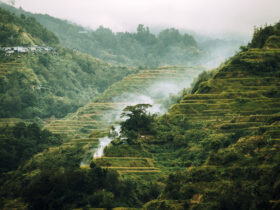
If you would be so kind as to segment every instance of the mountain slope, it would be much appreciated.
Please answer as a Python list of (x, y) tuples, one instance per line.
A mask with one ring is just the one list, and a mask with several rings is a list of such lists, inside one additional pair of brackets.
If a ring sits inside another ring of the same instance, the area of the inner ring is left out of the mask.
[[(187, 83), (189, 78), (200, 70), (183, 67), (167, 67), (136, 72), (115, 83), (76, 112), (60, 120), (53, 120), (47, 127), (57, 133), (65, 133), (74, 138), (60, 147), (49, 148), (36, 155), (16, 170), (5, 174), (0, 179), (1, 208), (10, 208), (59, 209), (89, 208), (93, 207), (110, 208), (121, 206), (153, 209), (280, 209), (280, 169), (279, 165), (280, 133), (280, 50), (279, 46), (280, 24), (257, 29), (251, 43), (217, 69), (199, 76), (190, 94), (185, 94), (177, 104), (173, 105), (167, 114), (163, 115), (150, 125), (155, 134), (139, 135), (133, 139), (115, 139), (104, 151), (105, 157), (92, 159), (88, 167), (81, 167), (83, 159), (86, 155), (91, 156), (98, 143), (98, 137), (104, 136), (106, 127), (119, 116), (119, 112), (127, 105), (142, 103), (159, 103), (169, 89), (168, 82), (176, 84), (181, 88)], [(38, 97), (50, 96), (55, 100), (71, 100), (71, 104), (78, 100), (77, 94), (85, 97), (92, 92), (105, 89), (111, 83), (101, 79), (107, 75), (100, 70), (112, 70), (112, 66), (87, 56), (64, 49), (58, 48), (57, 54), (22, 55), (7, 58), (4, 62), (1, 84), (6, 87), (6, 81), (19, 91), (32, 90), (24, 97), (7, 104), (6, 109), (19, 104), (22, 100), (30, 107), (42, 110), (42, 104), (30, 105), (33, 91), (29, 86), (33, 84), (40, 89), (49, 88), (48, 84), (59, 84), (52, 90), (38, 90)], [(118, 81), (123, 75), (134, 72), (125, 68), (115, 67), (114, 73)], [(23, 95), (10, 87), (8, 92), (2, 87), (7, 99)], [(91, 83), (79, 83), (82, 74), (82, 81), (95, 81), (98, 86), (90, 86)], [(48, 80), (48, 72), (56, 76)], [(9, 112), (13, 115), (16, 110), (14, 106)], [(96, 73), (101, 77), (92, 76)], [(120, 95), (124, 90), (127, 94)]]
[[(71, 208), (89, 206), (110, 208), (115, 206), (134, 207), (140, 207), (151, 198), (156, 198), (161, 187), (152, 182), (155, 176), (160, 173), (159, 169), (153, 164), (153, 160), (151, 154), (145, 153), (145, 157), (138, 157), (133, 154), (129, 157), (125, 157), (131, 150), (128, 149), (120, 158), (113, 157), (101, 158), (97, 164), (84, 165), (90, 162), (94, 151), (97, 149), (99, 143), (99, 137), (103, 137), (108, 134), (108, 127), (118, 119), (122, 109), (128, 105), (144, 102), (158, 104), (163, 104), (161, 99), (169, 98), (169, 94), (175, 93), (190, 83), (193, 77), (203, 70), (201, 67), (164, 67), (156, 69), (141, 70), (137, 73), (129, 75), (122, 80), (114, 84), (91, 102), (84, 106), (79, 108), (77, 112), (68, 115), (64, 118), (59, 120), (55, 120), (46, 126), (51, 132), (66, 134), (67, 136), (61, 146), (49, 148), (35, 155), (31, 159), (20, 166), (17, 170), (9, 172), (9, 175), (1, 177), (0, 181), (1, 207), (8, 208), (24, 208), (24, 206), (32, 207), (38, 209), (44, 203), (45, 208), (63, 208), (68, 205)], [(146, 179), (141, 180), (125, 179), (121, 176), (129, 177), (135, 175), (140, 176), (149, 174), (150, 181), (146, 183)], [(63, 199), (51, 199), (55, 202), (48, 202), (50, 196), (61, 197), (62, 194)], [(111, 164), (110, 168), (99, 167), (106, 162)], [(170, 102), (166, 101), (166, 106), (162, 107), (166, 109), (170, 106)], [(162, 90), (168, 87), (169, 92), (164, 93)], [(20, 190), (10, 191), (13, 186)], [(78, 193), (84, 198), (76, 197)], [(68, 200), (72, 195), (76, 198)], [(43, 199), (38, 200), (37, 194)], [(127, 94), (120, 95), (123, 91)], [(61, 188), (61, 184), (67, 184)], [(43, 189), (51, 189), (51, 190), (44, 191)], [(54, 187), (55, 183), (60, 183)], [(173, 103), (177, 100), (172, 99)], [(134, 149), (139, 148), (136, 145)]]
[[(137, 71), (136, 69), (130, 71), (127, 67), (113, 66), (91, 56), (60, 47), (57, 37), (38, 23), (34, 18), (18, 17), (0, 8), (0, 26), (1, 24), (0, 34), (2, 37), (0, 45), (6, 47), (1, 51), (0, 66), (0, 82), (1, 86), (0, 91), (0, 117), (34, 118), (36, 116), (42, 118), (47, 118), (53, 116), (60, 118), (73, 111), (95, 97), (99, 93), (104, 91), (107, 87), (130, 73)], [(12, 30), (5, 30), (8, 28)]]
[[(113, 141), (111, 145), (105, 149), (105, 157), (92, 160), (101, 166), (119, 170), (122, 175), (131, 179), (152, 180), (165, 186), (157, 200), (148, 202), (144, 207), (148, 209), (278, 209), (280, 202), (279, 186), (280, 180), (279, 172), (280, 126), (280, 58), (279, 39), (280, 24), (266, 28), (261, 28), (256, 31), (251, 43), (220, 67), (212, 72), (202, 74), (194, 85), (193, 94), (185, 94), (180, 102), (174, 105), (167, 114), (160, 117), (152, 129), (158, 134), (135, 139), (131, 143), (123, 144)], [(120, 158), (126, 156), (137, 157), (129, 167)], [(141, 164), (147, 157), (153, 165)], [(157, 171), (150, 170), (147, 174), (139, 172), (150, 168)], [(261, 42), (256, 40), (261, 40), (263, 44), (255, 44)], [(156, 174), (151, 176), (151, 172)]]
[(0, 37), (1, 40), (0, 45), (2, 47), (12, 46), (31, 45), (40, 45), (45, 44), (50, 46), (54, 46), (58, 44), (58, 39), (53, 33), (49, 31), (37, 22), (34, 18), (30, 17), (27, 18), (23, 15), (19, 18), (13, 14), (4, 9), (0, 8), (0, 24), (1, 22)]
[[(150, 144), (155, 158), (161, 167), (173, 169), (175, 165), (180, 171), (169, 175), (165, 189), (158, 201), (149, 203), (146, 207), (150, 209), (165, 205), (171, 207), (184, 208), (188, 207), (202, 209), (258, 209), (279, 208), (279, 183), (280, 179), (279, 174), (280, 124), (280, 52), (278, 38), (280, 24), (256, 31), (252, 41), (243, 52), (238, 53), (219, 69), (206, 81), (200, 83), (194, 94), (184, 96), (179, 104), (174, 105), (168, 114), (160, 119), (160, 126), (169, 126), (160, 130), (156, 141), (160, 146)], [(255, 40), (262, 40), (263, 44), (255, 46)], [(163, 136), (170, 134), (169, 140)], [(186, 122), (182, 125), (180, 121)]]

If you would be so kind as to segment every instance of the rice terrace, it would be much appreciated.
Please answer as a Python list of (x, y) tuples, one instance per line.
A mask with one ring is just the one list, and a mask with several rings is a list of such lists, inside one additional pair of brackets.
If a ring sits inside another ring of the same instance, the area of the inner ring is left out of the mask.
[(247, 210), (280, 209), (280, 41), (279, 2), (272, 0), (236, 0), (184, 1), (178, 0), (148, 1), (108, 0), (84, 1), (0, 0), (0, 209), (40, 210), (61, 209), (172, 210), (190, 209), (197, 210)]

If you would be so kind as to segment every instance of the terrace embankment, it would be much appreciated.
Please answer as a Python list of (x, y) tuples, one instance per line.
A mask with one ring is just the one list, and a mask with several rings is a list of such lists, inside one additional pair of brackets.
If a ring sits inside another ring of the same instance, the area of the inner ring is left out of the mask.
[[(172, 85), (174, 91), (178, 91), (189, 85), (195, 76), (196, 76), (204, 69), (200, 67), (162, 67), (162, 68), (147, 70), (141, 70), (136, 74), (132, 74), (126, 77), (122, 80), (114, 84), (103, 93), (97, 97), (94, 101), (87, 104), (76, 112), (65, 117), (65, 118), (53, 121), (45, 127), (54, 133), (62, 134), (67, 136), (72, 140), (66, 143), (69, 144), (74, 144), (79, 143), (83, 144), (90, 143), (105, 134), (108, 130), (109, 126), (113, 124), (118, 119), (123, 108), (134, 103), (149, 103), (163, 99), (168, 95), (158, 93), (164, 91), (157, 86), (159, 83), (162, 89), (166, 85)], [(158, 91), (154, 91), (157, 87)]]

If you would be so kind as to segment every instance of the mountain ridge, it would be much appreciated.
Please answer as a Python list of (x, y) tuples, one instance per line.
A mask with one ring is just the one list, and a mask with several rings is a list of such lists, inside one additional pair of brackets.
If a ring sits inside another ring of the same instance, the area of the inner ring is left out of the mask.
[[(48, 15), (33, 14), (1, 3), (1, 7), (5, 8), (19, 15), (23, 14), (34, 17), (47, 28), (55, 33), (59, 38), (62, 45), (69, 48), (76, 49), (113, 64), (123, 64), (131, 66), (154, 67), (165, 65), (189, 65), (193, 66), (208, 63), (209, 66), (215, 66), (218, 62), (222, 62), (228, 56), (233, 55), (235, 50), (239, 47), (241, 41), (211, 40), (197, 41), (195, 37), (183, 31), (172, 28), (165, 29), (156, 35), (150, 32), (150, 29), (141, 24), (138, 25), (136, 33), (124, 32), (114, 33), (108, 28), (101, 26), (95, 30), (85, 28), (67, 21), (52, 17)], [(217, 48), (221, 51), (220, 53)]]

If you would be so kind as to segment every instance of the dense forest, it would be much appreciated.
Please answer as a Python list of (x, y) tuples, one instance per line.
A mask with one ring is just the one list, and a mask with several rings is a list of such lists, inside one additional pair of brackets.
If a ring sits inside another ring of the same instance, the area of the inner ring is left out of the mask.
[(62, 142), (62, 138), (58, 135), (54, 135), (47, 130), (43, 130), (35, 123), (30, 124), (26, 125), (25, 123), (21, 122), (12, 127), (2, 127), (1, 130), (1, 142), (0, 140), (1, 148), (0, 157), (1, 161), (0, 166), (0, 171), (1, 173), (17, 169), (19, 165), (30, 159), (33, 155), (40, 152), (49, 147), (54, 146), (59, 146)]
[[(182, 34), (176, 29), (167, 29), (154, 36), (149, 28), (139, 24), (136, 33), (114, 33), (109, 29), (101, 27), (96, 30), (88, 30), (76, 25), (44, 15), (29, 13), (1, 4), (17, 15), (0, 8), (0, 46), (7, 47), (20, 46), (37, 46), (53, 47), (51, 52), (15, 52), (9, 54), (1, 50), (0, 68), (0, 209), (90, 209), (94, 208), (113, 209), (175, 209), (231, 209), (280, 209), (280, 90), (280, 23), (256, 28), (251, 41), (217, 68), (207, 71), (200, 67), (172, 66), (153, 68), (159, 65), (172, 64), (198, 64), (206, 52), (192, 35)], [(166, 106), (165, 114), (151, 111), (158, 102)], [(164, 93), (175, 84), (181, 89), (180, 93)], [(101, 148), (104, 156), (94, 156)], [(192, 85), (184, 90), (184, 83)], [(192, 75), (198, 75), (191, 84)], [(102, 145), (104, 140), (109, 141), (106, 145)], [(209, 49), (213, 43), (208, 42)]]

